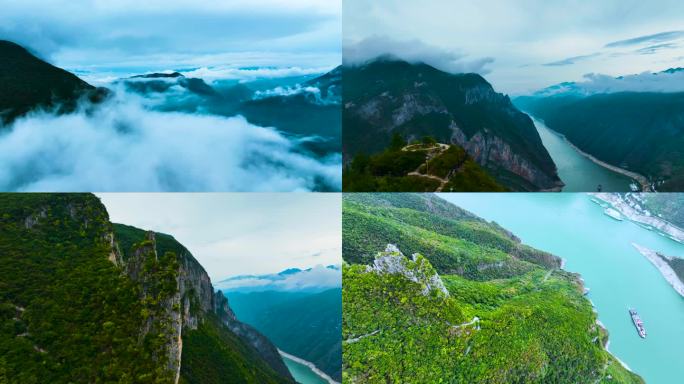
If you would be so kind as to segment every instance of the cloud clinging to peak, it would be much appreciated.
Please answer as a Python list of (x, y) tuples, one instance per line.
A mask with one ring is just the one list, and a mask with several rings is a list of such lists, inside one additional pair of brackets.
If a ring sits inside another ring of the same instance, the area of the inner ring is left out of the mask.
[(488, 57), (476, 59), (471, 59), (462, 53), (446, 50), (426, 43), (418, 39), (408, 40), (396, 40), (386, 36), (372, 36), (355, 43), (346, 43), (343, 48), (343, 60), (346, 65), (359, 65), (381, 56), (388, 55), (412, 63), (425, 63), (443, 71), (454, 73), (476, 73), (485, 74), (489, 72), (487, 65), (493, 62), (493, 58)]

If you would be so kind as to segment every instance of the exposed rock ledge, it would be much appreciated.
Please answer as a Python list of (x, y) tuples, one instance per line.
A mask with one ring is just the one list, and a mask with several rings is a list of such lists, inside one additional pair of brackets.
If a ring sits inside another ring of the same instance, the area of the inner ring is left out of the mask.
[(661, 218), (653, 215), (649, 212), (640, 206), (635, 204), (631, 204), (623, 198), (620, 194), (614, 193), (592, 193), (589, 194), (610, 204), (623, 215), (632, 221), (650, 226), (672, 237), (680, 242), (684, 242), (684, 230)]
[(631, 244), (656, 267), (670, 285), (684, 298), (684, 284), (678, 277), (676, 273), (663, 257), (661, 256), (655, 251), (635, 243)]

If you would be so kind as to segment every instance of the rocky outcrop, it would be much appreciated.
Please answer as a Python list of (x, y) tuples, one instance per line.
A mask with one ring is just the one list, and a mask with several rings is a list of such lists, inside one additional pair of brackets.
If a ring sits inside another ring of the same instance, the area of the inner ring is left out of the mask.
[[(180, 376), (181, 361), (184, 332), (197, 329), (207, 316), (216, 315), (221, 322), (245, 344), (253, 349), (276, 372), (285, 378), (292, 378), (276, 348), (267, 338), (250, 326), (238, 321), (220, 290), (215, 292), (208, 274), (191, 253), (181, 245), (176, 243), (177, 252), (159, 256), (158, 251), (159, 246), (154, 232), (147, 232), (144, 240), (134, 244), (128, 257), (122, 257), (118, 244), (113, 243), (110, 259), (120, 266), (127, 275), (142, 286), (143, 302), (154, 304), (147, 307), (151, 312), (147, 322), (141, 333), (141, 338), (153, 331), (166, 339), (164, 351), (160, 351), (160, 360), (167, 361), (166, 366), (175, 376), (176, 383)], [(175, 288), (168, 291), (160, 291), (160, 284), (166, 287), (171, 286), (164, 283), (171, 283)]]
[(509, 97), (496, 91), (484, 78), (476, 74), (452, 74), (443, 72), (424, 64), (411, 64), (400, 61), (378, 60), (359, 67), (345, 67), (343, 74), (343, 121), (344, 127), (343, 154), (347, 164), (353, 156), (361, 153), (372, 154), (381, 152), (387, 148), (393, 135), (398, 134), (408, 141), (433, 136), (438, 142), (455, 144), (462, 147), (501, 184), (513, 190), (531, 191), (544, 190), (559, 190), (563, 185), (557, 174), (556, 166), (545, 148), (531, 119), (512, 104)]
[(413, 254), (410, 261), (394, 244), (388, 244), (384, 252), (378, 254), (374, 260), (373, 265), (367, 266), (367, 271), (382, 274), (395, 274), (402, 275), (409, 280), (421, 285), (421, 293), (425, 296), (433, 294), (437, 296), (448, 297), (449, 293), (441, 279), (429, 262), (422, 256), (418, 254)]
[(518, 176), (543, 190), (552, 191), (560, 191), (564, 184), (560, 180), (556, 174), (551, 175), (545, 172), (529, 160), (514, 151), (508, 143), (486, 128), (471, 137), (467, 137), (453, 120), (449, 127), (452, 131), (451, 144), (457, 144), (465, 149), (468, 154), (480, 165), (486, 168), (496, 168), (503, 169)]

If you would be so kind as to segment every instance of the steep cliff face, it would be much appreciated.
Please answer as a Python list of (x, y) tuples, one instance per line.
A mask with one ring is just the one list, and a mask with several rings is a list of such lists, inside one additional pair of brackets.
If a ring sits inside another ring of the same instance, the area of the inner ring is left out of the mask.
[(507, 96), (496, 92), (488, 82), (477, 74), (449, 74), (424, 64), (415, 65), (395, 60), (378, 60), (359, 67), (345, 67), (343, 73), (343, 150), (346, 162), (359, 153), (371, 154), (379, 152), (387, 148), (393, 135), (398, 133), (409, 141), (429, 135), (441, 142), (461, 145), (479, 164), (485, 168), (501, 183), (514, 190), (557, 190), (562, 184), (557, 174), (555, 165), (544, 147), (531, 119), (515, 108)]
[[(145, 281), (149, 279), (160, 282), (159, 270), (152, 271), (144, 267), (151, 264), (151, 260), (160, 260), (171, 269), (175, 269), (174, 280), (167, 280), (168, 287), (173, 287), (168, 296), (156, 297), (160, 310), (155, 312), (156, 320), (168, 325), (164, 334), (166, 350), (164, 359), (167, 363), (167, 367), (174, 372), (176, 383), (183, 374), (181, 361), (185, 334), (197, 330), (203, 325), (215, 325), (212, 320), (215, 316), (227, 329), (221, 331), (231, 331), (248, 349), (252, 349), (267, 366), (285, 380), (293, 380), (277, 349), (268, 339), (253, 328), (237, 320), (226, 299), (220, 291), (215, 292), (208, 274), (188, 250), (169, 235), (146, 232), (133, 227), (115, 224), (115, 238), (120, 236), (125, 247), (130, 247), (130, 257), (123, 257), (122, 263), (125, 271), (133, 280), (141, 282), (145, 294), (147, 285)], [(144, 241), (130, 245), (132, 240), (144, 237)], [(149, 272), (156, 272), (151, 277)], [(165, 256), (160, 259), (161, 252)]]
[(219, 309), (208, 274), (187, 250), (170, 236), (110, 223), (105, 208), (95, 196), (88, 194), (0, 194), (0, 379), (24, 383), (131, 382), (144, 384), (177, 383), (221, 383), (230, 378), (246, 383), (293, 383), (280, 358), (261, 353), (269, 343), (248, 330), (240, 337), (218, 318), (230, 309), (226, 304)]

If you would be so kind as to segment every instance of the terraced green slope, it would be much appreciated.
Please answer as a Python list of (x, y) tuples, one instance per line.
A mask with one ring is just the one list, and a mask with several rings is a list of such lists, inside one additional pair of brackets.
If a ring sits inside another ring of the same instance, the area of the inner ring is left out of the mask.
[[(589, 301), (584, 298), (578, 276), (559, 269), (559, 260), (555, 256), (521, 245), (514, 236), (494, 224), (490, 224), (432, 195), (406, 194), (374, 195), (346, 194), (344, 198), (343, 256), (346, 262), (343, 272), (343, 382), (348, 383), (387, 383), (643, 383), (641, 379), (621, 366), (604, 348), (608, 334), (599, 326)], [(396, 248), (378, 245), (390, 238), (400, 246)], [(411, 261), (399, 251), (417, 253)]]

